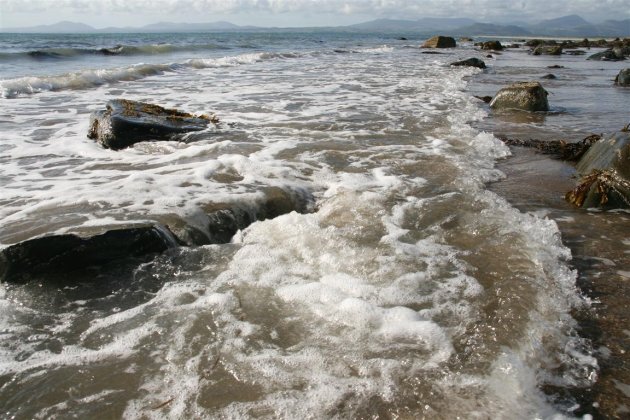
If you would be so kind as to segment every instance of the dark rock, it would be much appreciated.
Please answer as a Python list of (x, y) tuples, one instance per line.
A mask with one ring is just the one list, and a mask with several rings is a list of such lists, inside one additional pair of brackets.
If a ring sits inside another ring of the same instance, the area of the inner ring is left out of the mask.
[(292, 212), (305, 213), (314, 210), (314, 198), (308, 191), (270, 187), (263, 190), (257, 200), (245, 202), (209, 204), (202, 209), (206, 221), (193, 226), (174, 214), (158, 218), (169, 226), (155, 223), (122, 228), (118, 227), (103, 233), (103, 227), (91, 232), (80, 228), (81, 235), (73, 233), (69, 234), (46, 236), (27, 240), (0, 250), (0, 282), (25, 283), (33, 279), (71, 278), (72, 274), (91, 267), (107, 267), (133, 259), (146, 259), (171, 248), (183, 245), (190, 246), (228, 243), (237, 231), (244, 229), (254, 222), (273, 218)]
[(420, 53), (424, 54), (428, 54), (435, 55), (443, 54), (442, 52), (434, 51), (423, 51)]
[(488, 54), (484, 57), (489, 58), (493, 58), (493, 55), (492, 54)]
[(459, 41), (462, 42), (473, 42), (473, 39), (469, 37), (460, 37)]
[(525, 42), (525, 46), (532, 47), (536, 47), (544, 44), (544, 41), (539, 39), (533, 39)]
[(121, 99), (117, 99), (107, 102), (106, 110), (94, 112), (91, 117), (90, 126), (88, 137), (97, 141), (105, 147), (116, 150), (128, 147), (141, 141), (172, 140), (176, 135), (205, 129), (210, 122), (214, 123), (218, 122), (217, 118), (203, 115), (199, 117), (172, 109), (168, 109), (155, 105)]
[(470, 58), (465, 60), (454, 62), (449, 65), (454, 66), (463, 66), (476, 67), (481, 69), (485, 69), (487, 67), (486, 66), (484, 61), (477, 58)]
[(567, 193), (566, 199), (577, 206), (587, 208), (593, 207), (612, 208), (630, 208), (630, 131), (621, 131), (609, 135), (594, 144), (578, 163), (576, 169), (583, 178), (575, 189)]
[(514, 43), (509, 45), (508, 44), (507, 48), (517, 49), (521, 47), (520, 44), (516, 44)]
[(490, 96), (473, 96), (476, 98), (486, 103), (490, 103), (492, 101), (492, 97)]
[(532, 54), (535, 55), (561, 55), (563, 50), (562, 46), (550, 45), (551, 46), (545, 45), (541, 45), (536, 47), (532, 50)]
[[(207, 217), (206, 235), (191, 237), (180, 237), (182, 241), (190, 245), (220, 244), (229, 242), (237, 231), (245, 228), (254, 222), (274, 218), (295, 211), (299, 213), (305, 213), (313, 210), (315, 200), (309, 192), (301, 190), (288, 190), (277, 187), (271, 187), (264, 190), (261, 198), (255, 202), (247, 203), (214, 203), (204, 206), (203, 210)], [(174, 232), (179, 236), (179, 230)], [(190, 239), (194, 242), (189, 243)]]
[(422, 46), (422, 48), (456, 48), (456, 42), (454, 38), (445, 36), (434, 36), (426, 41)]
[(586, 55), (586, 52), (582, 50), (564, 50), (564, 53), (568, 55), (578, 56), (585, 55)]
[(399, 37), (398, 40), (404, 41), (409, 40), (405, 37)]
[(615, 80), (615, 84), (619, 86), (623, 86), (626, 87), (630, 86), (630, 68), (625, 68), (627, 69), (622, 69), (616, 77)]
[(538, 82), (518, 82), (509, 86), (502, 88), (494, 97), (490, 104), (491, 107), (497, 109), (516, 109), (535, 112), (536, 111), (548, 111), (549, 107), (547, 99), (548, 93)]
[(558, 65), (549, 65), (551, 66), (547, 66), (547, 68), (556, 69), (566, 68), (564, 67), (566, 66)]
[(571, 142), (563, 140), (548, 140), (510, 138), (500, 135), (495, 136), (508, 145), (515, 146), (533, 148), (540, 152), (561, 160), (574, 162), (579, 160), (590, 148), (593, 144), (601, 139), (601, 136), (593, 134), (577, 142)]
[(54, 235), (31, 239), (8, 247), (0, 251), (0, 281), (16, 283), (24, 283), (36, 278), (52, 274), (67, 273), (93, 266), (99, 266), (119, 260), (159, 253), (178, 245), (177, 241), (167, 228), (156, 225), (144, 225), (146, 226), (114, 229), (101, 234), (83, 238), (74, 234)]
[(483, 42), (479, 44), (482, 50), (488, 50), (499, 51), (503, 50), (503, 47), (501, 43), (497, 40), (492, 40), (494, 41), (489, 41)]
[(543, 79), (557, 79), (557, 77), (553, 74), (548, 74), (541, 77)]
[(611, 49), (616, 57), (620, 60), (626, 59), (626, 58), (630, 56), (630, 46), (628, 46), (618, 45)]
[(590, 60), (611, 61), (620, 61), (625, 59), (625, 57), (622, 50), (618, 50), (617, 53), (612, 48), (601, 52), (593, 54), (586, 59)]

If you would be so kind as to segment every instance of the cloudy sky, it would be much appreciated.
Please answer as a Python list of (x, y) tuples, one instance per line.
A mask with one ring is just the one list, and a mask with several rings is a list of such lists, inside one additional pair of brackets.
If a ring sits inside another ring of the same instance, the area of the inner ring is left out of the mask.
[(140, 26), (161, 21), (186, 22), (206, 22), (225, 20), (241, 25), (272, 26), (292, 27), (297, 26), (331, 26), (358, 23), (379, 18), (391, 18), (414, 19), (425, 17), (468, 17), (485, 22), (537, 21), (576, 13), (593, 23), (609, 19), (621, 20), (630, 18), (630, 0), (309, 0), (0, 0), (0, 28), (16, 27), (55, 23), (62, 20), (82, 22), (98, 28), (109, 26)]

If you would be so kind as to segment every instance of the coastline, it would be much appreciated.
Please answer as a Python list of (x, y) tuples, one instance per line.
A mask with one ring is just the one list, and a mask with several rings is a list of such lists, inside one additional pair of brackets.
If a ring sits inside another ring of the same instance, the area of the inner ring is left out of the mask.
[[(630, 272), (626, 271), (630, 252), (630, 213), (623, 210), (605, 212), (575, 208), (564, 200), (564, 194), (576, 185), (576, 165), (558, 160), (530, 149), (511, 146), (512, 156), (499, 161), (496, 167), (507, 176), (487, 187), (504, 198), (522, 212), (530, 212), (555, 220), (561, 233), (563, 244), (571, 250), (570, 268), (577, 271), (576, 287), (592, 303), (588, 309), (574, 311), (572, 315), (578, 323), (577, 334), (590, 341), (599, 365), (598, 378), (591, 387), (569, 389), (546, 386), (544, 392), (559, 404), (574, 399), (581, 406), (571, 411), (575, 416), (589, 414), (596, 418), (623, 418), (630, 413), (627, 403), (630, 393), (630, 351), (630, 331), (624, 327), (630, 326), (630, 317), (627, 311), (627, 300), (630, 295)], [(566, 139), (577, 142), (589, 134), (587, 123), (577, 127), (568, 123), (547, 125), (544, 116), (528, 115), (511, 116), (492, 112), (476, 127), (494, 134), (548, 140)], [(509, 55), (525, 52), (510, 52), (495, 56), (490, 74), (506, 71), (511, 63)], [(493, 95), (483, 83), (487, 77), (487, 73), (474, 76), (469, 87), (474, 94)], [(513, 75), (514, 80), (537, 80), (531, 77)], [(617, 127), (610, 127), (609, 131), (621, 130), (625, 121), (620, 120)], [(591, 132), (601, 132), (603, 127), (594, 125)], [(559, 107), (569, 107), (561, 98)], [(537, 70), (549, 72), (545, 65)], [(549, 97), (553, 108), (554, 96)], [(556, 58), (557, 63), (562, 63), (562, 58)], [(560, 113), (572, 113), (562, 109)]]

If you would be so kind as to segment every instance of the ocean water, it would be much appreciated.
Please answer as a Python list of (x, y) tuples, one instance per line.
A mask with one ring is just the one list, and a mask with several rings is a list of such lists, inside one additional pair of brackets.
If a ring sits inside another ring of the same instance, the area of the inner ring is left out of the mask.
[[(40, 278), (25, 285), (0, 284), (0, 413), (7, 418), (541, 418), (573, 417), (577, 402), (545, 394), (545, 388), (585, 389), (596, 383), (599, 365), (588, 340), (578, 335), (572, 312), (592, 305), (576, 288), (577, 273), (570, 268), (571, 252), (562, 242), (558, 224), (543, 213), (519, 210), (487, 186), (506, 177), (496, 166), (511, 151), (482, 126), (489, 113), (468, 89), (481, 70), (448, 66), (451, 61), (482, 55), (467, 44), (440, 54), (423, 54), (420, 39), (400, 40), (393, 36), (323, 33), (251, 34), (0, 35), (0, 182), (0, 245), (5, 246), (46, 234), (102, 229), (144, 221), (180, 221), (202, 228), (208, 205), (256, 203), (271, 187), (309, 198), (308, 211), (257, 222), (238, 232), (229, 244), (174, 249), (143, 263), (131, 260), (84, 272), (65, 284)], [(195, 113), (215, 113), (222, 123), (176, 141), (138, 144), (122, 151), (105, 150), (87, 137), (89, 115), (114, 98), (140, 100)]]

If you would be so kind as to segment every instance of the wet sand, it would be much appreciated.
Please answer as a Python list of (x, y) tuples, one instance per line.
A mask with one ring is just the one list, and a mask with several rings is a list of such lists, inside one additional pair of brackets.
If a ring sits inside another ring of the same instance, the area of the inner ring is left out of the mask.
[[(506, 175), (505, 179), (491, 185), (490, 189), (504, 197), (522, 212), (532, 212), (554, 219), (561, 230), (563, 243), (571, 250), (573, 257), (571, 264), (578, 274), (577, 284), (582, 293), (591, 300), (591, 308), (573, 313), (579, 325), (578, 331), (581, 336), (590, 340), (600, 368), (598, 379), (591, 388), (559, 389), (549, 385), (543, 390), (559, 404), (566, 404), (572, 397), (581, 405), (568, 410), (575, 415), (591, 414), (595, 418), (630, 418), (630, 315), (627, 308), (630, 295), (630, 212), (622, 210), (606, 212), (574, 208), (564, 200), (564, 194), (576, 185), (576, 173), (572, 164), (555, 160), (530, 149), (511, 147), (513, 156), (499, 162), (498, 167)], [(621, 104), (630, 102), (630, 89), (615, 88), (609, 79), (624, 63), (586, 62), (586, 57), (531, 57), (524, 50), (508, 51), (487, 61), (493, 67), (473, 80), (470, 87), (476, 96), (493, 95), (501, 86), (520, 80), (540, 80), (550, 92), (551, 113), (544, 115), (529, 115), (525, 113), (490, 113), (489, 118), (476, 125), (481, 129), (510, 137), (578, 141), (590, 134), (615, 131), (627, 124), (627, 109)], [(539, 79), (540, 75), (552, 72), (563, 72), (558, 81), (549, 82)], [(551, 64), (564, 65), (564, 69), (548, 69)]]

